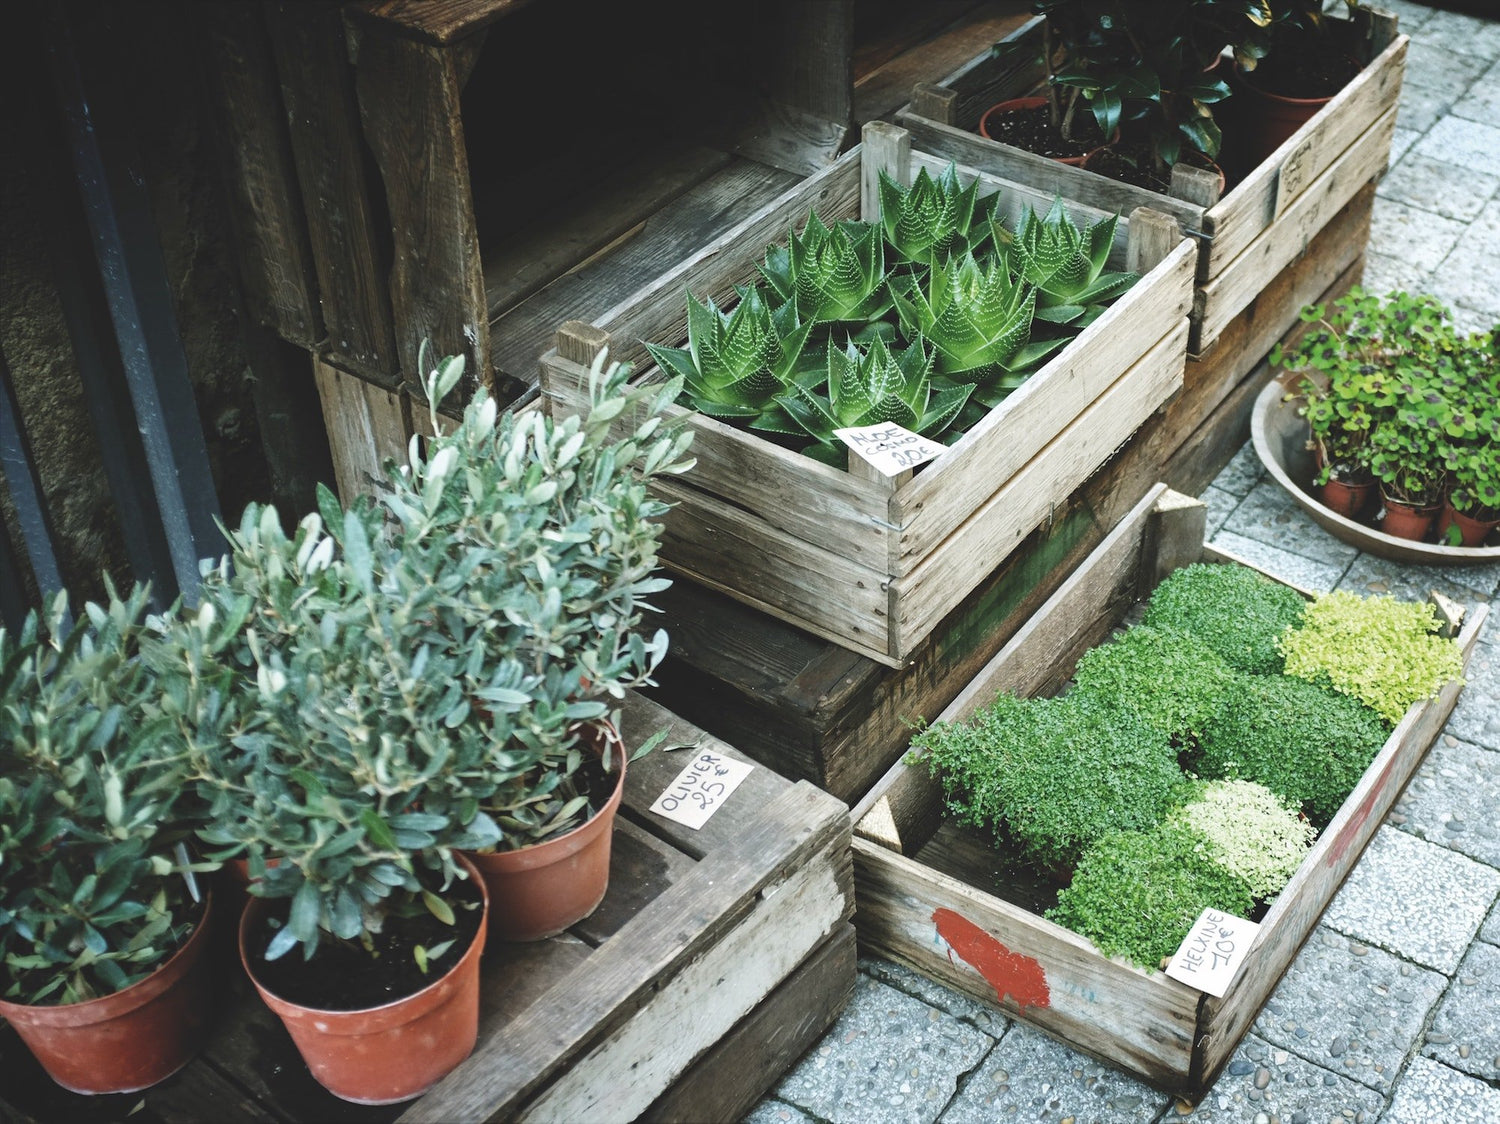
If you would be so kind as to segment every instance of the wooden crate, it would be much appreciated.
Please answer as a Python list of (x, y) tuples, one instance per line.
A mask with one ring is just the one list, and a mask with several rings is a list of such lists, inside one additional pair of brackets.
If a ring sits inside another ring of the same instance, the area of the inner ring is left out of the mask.
[[(996, 852), (981, 835), (944, 822), (941, 786), (923, 768), (897, 764), (855, 809), (855, 861), (860, 943), (1112, 1063), (1134, 1071), (1164, 1089), (1195, 1099), (1208, 1089), (1443, 725), (1461, 689), (1451, 681), (1436, 698), (1411, 707), (1266, 916), (1240, 975), (1222, 999), (1214, 999), (1164, 976), (1101, 955), (1090, 942), (1015, 902), (1027, 896), (1024, 887), (998, 888)], [(939, 717), (963, 719), (1003, 690), (1029, 696), (1060, 690), (1081, 654), (1108, 637), (1134, 602), (1175, 569), (1195, 561), (1233, 561), (1204, 543), (1205, 506), (1160, 486), (1154, 489)], [(1488, 612), (1481, 605), (1459, 634), (1467, 661)], [(951, 947), (942, 936), (960, 931), (968, 938)]]
[[(693, 428), (696, 469), (659, 490), (676, 505), (667, 519), (662, 558), (671, 569), (891, 667), (904, 664), (945, 616), (1181, 386), (1195, 249), (1165, 217), (1141, 209), (1120, 225), (1112, 268), (1137, 265), (1143, 279), (938, 459), (899, 482), (836, 469), (690, 410), (670, 408)], [(640, 379), (660, 378), (641, 341), (675, 344), (685, 338), (685, 291), (727, 302), (735, 284), (751, 280), (766, 248), (815, 209), (824, 221), (879, 215), (875, 173), (882, 167), (906, 184), (920, 168), (938, 174), (949, 162), (911, 147), (905, 131), (877, 121), (865, 127), (865, 142), (590, 324), (571, 322), (542, 361), (543, 394), (554, 412), (576, 412), (586, 404), (588, 363), (601, 348), (638, 365)], [(983, 191), (1001, 191), (1000, 207), (1012, 220), (1027, 204), (1046, 208), (1053, 196), (961, 167), (961, 177), (980, 179)], [(1103, 212), (1075, 205), (1078, 220), (1096, 221)]]
[(1165, 195), (1129, 185), (983, 137), (973, 131), (984, 111), (994, 103), (1032, 91), (1043, 74), (1032, 58), (1040, 56), (1041, 19), (1033, 20), (1005, 40), (1036, 46), (1004, 61), (987, 50), (938, 84), (917, 83), (912, 100), (896, 117), (923, 149), (976, 168), (1099, 207), (1126, 211), (1145, 205), (1173, 216), (1200, 244), (1189, 352), (1205, 357), (1246, 306), (1303, 253), (1311, 239), (1388, 163), (1409, 39), (1397, 34), (1395, 16), (1361, 9), (1347, 33), (1365, 68), (1327, 106), (1222, 197), (1211, 174), (1182, 166), (1174, 170), (1172, 193)]
[(845, 801), (856, 802), (904, 751), (912, 720), (940, 712), (1158, 479), (1187, 494), (1200, 494), (1248, 437), (1250, 405), (1272, 372), (1262, 359), (1278, 339), (1289, 343), (1304, 329), (1279, 330), (1307, 302), (1334, 300), (1359, 280), (1374, 198), (1374, 185), (1366, 185), (1262, 294), (1235, 319), (1210, 358), (1188, 361), (1184, 388), (946, 617), (904, 669), (891, 669), (687, 580), (658, 597), (673, 648), (652, 695), (683, 716), (734, 740), (740, 748), (788, 777), (807, 778)]
[[(631, 765), (614, 840), (609, 891), (598, 912), (563, 935), (539, 943), (493, 947), (483, 961), (480, 1041), (472, 1057), (422, 1098), (404, 1105), (369, 1108), (339, 1102), (314, 1083), (276, 1017), (254, 995), (225, 947), (222, 974), (235, 987), (202, 1055), (176, 1076), (144, 1094), (86, 1098), (66, 1093), (46, 1079), (10, 1031), (0, 1032), (0, 1118), (19, 1121), (118, 1120), (144, 1101), (143, 1120), (291, 1121), (694, 1120), (737, 1119), (835, 1018), (852, 991), (855, 976), (850, 831), (847, 807), (805, 782), (792, 783), (758, 766), (698, 832), (664, 819), (647, 810), (692, 756), (687, 752), (657, 752)], [(743, 755), (638, 695), (628, 698), (623, 723), (632, 743), (666, 727), (670, 744), (685, 742), (739, 759)]]

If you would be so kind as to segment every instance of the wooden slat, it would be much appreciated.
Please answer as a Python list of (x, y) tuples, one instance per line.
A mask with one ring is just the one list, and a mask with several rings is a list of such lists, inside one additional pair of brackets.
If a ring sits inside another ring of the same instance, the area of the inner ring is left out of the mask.
[(418, 42), (369, 26), (361, 35), (356, 72), (358, 101), (365, 136), (383, 180), (393, 248), (389, 283), (398, 366), (408, 386), (420, 395), (422, 376), (417, 362), (420, 345), (429, 340), (437, 356), (462, 354), (467, 362), (459, 395), (466, 400), (477, 386), (490, 384), (487, 310), (459, 100), (459, 52)]
[[(1315, 191), (1318, 179), (1395, 106), (1402, 82), (1408, 39), (1402, 35), (1325, 106), (1319, 113), (1252, 172), (1204, 216), (1205, 232), (1213, 240), (1208, 252), (1205, 277), (1217, 277), (1264, 232), (1277, 210), (1277, 191), (1284, 163), (1296, 153), (1305, 152), (1301, 177), (1303, 197)], [(1323, 213), (1331, 216), (1336, 207)]]
[[(1026, 21), (1027, 16), (1016, 10), (999, 11), (994, 4), (987, 4), (953, 23), (925, 41), (908, 49), (874, 69), (856, 78), (854, 89), (856, 120), (866, 121), (887, 116), (911, 93), (914, 83), (947, 73), (991, 46)], [(1004, 5), (1013, 10), (1018, 5)]]
[(394, 385), (397, 376), (386, 264), (379, 250), (374, 207), (364, 173), (364, 151), (352, 74), (345, 50), (344, 25), (336, 8), (280, 2), (265, 7), (310, 240), (324, 325), (327, 330), (326, 353), (343, 367)]
[[(1435, 699), (1411, 706), (1286, 887), (1272, 905), (1248, 954), (1243, 972), (1223, 999), (1206, 998), (1201, 1022), (1203, 1055), (1194, 1074), (1194, 1084), (1206, 1089), (1228, 1061), (1241, 1036), (1247, 1030), (1337, 890), (1356, 862), (1447, 720), (1461, 691), (1461, 684), (1451, 681)], [(1490, 607), (1479, 604), (1461, 632), (1459, 642), (1466, 668)]]
[(1026, 48), (1002, 55), (986, 49), (934, 83), (952, 90), (959, 96), (953, 102), (952, 117), (945, 122), (963, 130), (975, 131), (982, 115), (991, 105), (1006, 99), (1028, 93), (1046, 78), (1040, 61), (1043, 19), (1035, 17), (1024, 22), (1004, 38), (1001, 45), (1024, 44)]
[[(1026, 1021), (1111, 1064), (1126, 1066), (1162, 1084), (1180, 1084), (1188, 1074), (1199, 993), (1159, 974), (1151, 975), (1123, 962), (1104, 958), (1082, 937), (922, 864), (858, 837), (853, 843), (859, 911), (856, 922), (862, 946), (907, 965), (941, 983)], [(987, 955), (995, 966), (989, 969), (1006, 994), (963, 958), (967, 954), (978, 959)], [(956, 948), (944, 940), (940, 931), (967, 930), (971, 937)], [(1022, 1008), (1015, 997), (1018, 993), (1033, 1001)]]
[(1169, 335), (1190, 308), (1196, 251), (1191, 243), (1183, 240), (1161, 268), (1141, 280), (1058, 354), (977, 424), (957, 444), (898, 493), (893, 508), (894, 520), (901, 525), (901, 573), (909, 572), (973, 512), (981, 493), (993, 494), (994, 483), (1008, 479), (1034, 457), (1076, 417), (1085, 404), (1096, 400), (1136, 361)]
[(739, 1120), (749, 1113), (792, 1058), (798, 1058), (822, 1035), (846, 1005), (856, 980), (857, 951), (854, 926), (845, 923), (752, 1011), (700, 1059), (640, 1116), (641, 1121), (675, 1124)]
[[(531, 1017), (511, 1035), (483, 1040), (472, 1056), (403, 1115), (404, 1122), (514, 1118), (524, 1103), (544, 1090), (547, 1101), (530, 1106), (533, 1118), (545, 1118), (548, 1105), (592, 1103), (594, 1095), (645, 1096), (642, 1110), (690, 1060), (677, 1052), (695, 1041), (686, 1030), (733, 1010), (725, 1031), (844, 919), (851, 903), (830, 858), (842, 852), (848, 821), (826, 815), (827, 797), (808, 786), (796, 786), (762, 806), (762, 815), (729, 847), (718, 851), (659, 897), (651, 911), (637, 916), (591, 957), (581, 968), (531, 1008)], [(629, 1073), (631, 1061), (643, 1063), (636, 1076), (595, 1088), (594, 1078), (612, 1068), (617, 1054)], [(715, 980), (728, 984), (722, 1005), (712, 1002)], [(656, 1029), (647, 1049), (635, 1042), (654, 1021)], [(680, 1002), (708, 997), (706, 1008)], [(779, 883), (782, 891), (762, 898), (763, 891)], [(733, 948), (733, 960), (716, 955)], [(761, 985), (745, 987), (746, 977)]]
[(410, 431), (401, 392), (389, 390), (340, 370), (314, 357), (314, 377), (321, 403), (340, 498), (347, 504), (356, 496), (370, 492), (376, 483), (384, 479), (383, 463), (388, 457), (405, 462)]
[(612, 838), (609, 883), (605, 898), (593, 914), (572, 927), (572, 932), (594, 944), (601, 944), (639, 913), (649, 908), (650, 904), (671, 885), (687, 875), (695, 864), (688, 855), (626, 818), (617, 817)]
[(1011, 476), (958, 531), (934, 550), (921, 565), (892, 583), (893, 652), (900, 657), (911, 653), (941, 619), (993, 568), (994, 561), (1009, 554), (1025, 536), (1087, 479), (1134, 432), (1144, 419), (1181, 387), (1188, 326), (1185, 320), (1112, 387), (1081, 413), (1043, 453)]
[(201, 25), (209, 59), (204, 71), (224, 141), (222, 147), (231, 170), (227, 178), (239, 251), (240, 274), (248, 309), (256, 319), (289, 341), (311, 349), (323, 335), (313, 276), (312, 259), (275, 67), (259, 4), (248, 1), (193, 7), (192, 12)]
[(1219, 334), (1250, 301), (1305, 248), (1320, 229), (1365, 185), (1380, 174), (1388, 159), (1397, 113), (1393, 107), (1354, 145), (1335, 161), (1311, 188), (1304, 192), (1270, 229), (1248, 247), (1232, 265), (1201, 287), (1196, 309), (1202, 316), (1201, 334), (1192, 347), (1195, 352), (1208, 350)]
[(528, 5), (532, 0), (373, 0), (348, 6), (360, 18), (374, 24), (384, 24), (388, 30), (440, 45), (449, 44), (473, 35), (506, 16)]

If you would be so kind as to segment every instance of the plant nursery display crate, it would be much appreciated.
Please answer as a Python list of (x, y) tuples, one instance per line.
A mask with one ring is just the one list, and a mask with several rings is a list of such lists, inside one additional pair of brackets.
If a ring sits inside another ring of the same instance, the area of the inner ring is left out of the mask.
[(226, 943), (220, 962), (223, 1012), (199, 1057), (172, 1078), (144, 1093), (97, 1097), (73, 1096), (50, 1082), (9, 1029), (0, 1030), (0, 1119), (23, 1121), (164, 1120), (283, 1121), (680, 1120), (737, 1119), (835, 1018), (852, 992), (855, 975), (850, 829), (846, 806), (805, 782), (791, 783), (762, 767), (755, 767), (697, 831), (648, 810), (701, 751), (743, 761), (743, 755), (641, 696), (630, 695), (621, 724), (630, 745), (663, 728), (673, 752), (655, 752), (631, 764), (613, 842), (610, 888), (597, 912), (562, 935), (528, 945), (493, 942), (483, 961), (480, 1038), (471, 1058), (415, 1102), (369, 1108), (338, 1101), (314, 1082), (278, 1020), (254, 995)]
[[(855, 862), (860, 943), (1047, 1032), (1075, 1047), (1134, 1072), (1162, 1088), (1196, 1101), (1213, 1082), (1404, 786), (1455, 704), (1461, 684), (1450, 681), (1436, 698), (1410, 707), (1263, 920), (1240, 973), (1221, 1000), (1098, 952), (1089, 941), (1043, 918), (1024, 903), (1037, 900), (987, 838), (945, 822), (942, 789), (923, 767), (896, 764), (855, 809)], [(945, 721), (964, 718), (1005, 690), (1025, 696), (1055, 693), (1066, 683), (1079, 656), (1109, 636), (1130, 608), (1170, 572), (1193, 562), (1235, 561), (1203, 543), (1204, 505), (1161, 487), (1153, 489), (939, 717)], [(1467, 661), (1488, 613), (1481, 604), (1464, 625), (1458, 638)]]
[(896, 117), (922, 149), (978, 169), (1113, 211), (1147, 206), (1173, 216), (1200, 245), (1189, 348), (1191, 355), (1205, 358), (1242, 310), (1308, 248), (1309, 241), (1388, 164), (1408, 43), (1390, 14), (1360, 8), (1347, 32), (1352, 54), (1366, 65), (1352, 81), (1308, 122), (1220, 198), (1217, 178), (1208, 173), (1178, 165), (1169, 195), (1130, 185), (980, 136), (974, 130), (981, 115), (993, 104), (1031, 92), (1043, 78), (1040, 66), (1042, 19), (1033, 20), (1004, 40), (1034, 48), (1001, 56), (987, 50), (937, 84), (917, 83), (912, 100)]
[[(1141, 280), (937, 459), (904, 478), (871, 479), (861, 472), (836, 469), (693, 411), (671, 407), (692, 428), (697, 468), (659, 491), (675, 505), (666, 522), (662, 561), (680, 573), (882, 663), (900, 667), (951, 610), (1182, 385), (1195, 248), (1166, 217), (1142, 209), (1120, 222), (1110, 268), (1137, 267)], [(588, 362), (605, 346), (614, 359), (634, 361), (640, 379), (661, 378), (642, 342), (676, 344), (686, 338), (685, 292), (723, 304), (734, 298), (734, 285), (750, 282), (767, 248), (815, 211), (825, 223), (848, 218), (878, 219), (877, 174), (883, 169), (905, 185), (922, 169), (937, 175), (950, 162), (914, 147), (905, 131), (878, 121), (866, 126), (864, 143), (749, 217), (620, 304), (587, 322), (569, 321), (542, 360), (543, 394), (554, 413), (576, 412), (586, 405)], [(1028, 204), (1046, 210), (1054, 195), (959, 166), (960, 180), (980, 179), (982, 193), (1000, 191), (1000, 212), (1011, 224)], [(1065, 201), (1077, 221), (1098, 221), (1104, 212)]]

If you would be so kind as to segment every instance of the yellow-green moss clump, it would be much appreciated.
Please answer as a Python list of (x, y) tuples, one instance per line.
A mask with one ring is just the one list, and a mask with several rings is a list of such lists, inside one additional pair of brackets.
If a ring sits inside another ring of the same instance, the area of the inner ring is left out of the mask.
[(1316, 831), (1312, 824), (1263, 785), (1243, 780), (1223, 780), (1205, 783), (1196, 796), (1169, 817), (1168, 822), (1190, 830), (1204, 841), (1209, 859), (1245, 882), (1254, 897), (1262, 902), (1281, 892), (1310, 850)]

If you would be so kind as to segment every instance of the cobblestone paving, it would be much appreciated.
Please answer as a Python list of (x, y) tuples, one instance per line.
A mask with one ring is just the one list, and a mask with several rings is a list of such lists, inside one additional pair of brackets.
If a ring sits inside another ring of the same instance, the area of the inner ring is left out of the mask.
[[(1195, 1109), (898, 965), (867, 957), (850, 1007), (748, 1118), (754, 1124), (1040, 1121), (1056, 1124), (1169, 1124), (1176, 1120), (1232, 1124), (1500, 1124), (1500, 642), (1497, 621), (1471, 663), (1468, 685), (1445, 731), (1212, 1089)], [(1378, 188), (1364, 283), (1374, 292), (1399, 287), (1435, 293), (1452, 305), (1462, 328), (1488, 328), (1500, 314), (1500, 20), (1482, 20), (1402, 0), (1382, 0), (1412, 39), (1389, 171)], [(1500, 594), (1500, 566), (1435, 569), (1396, 564), (1360, 553), (1319, 530), (1264, 474), (1247, 444), (1204, 493), (1212, 542), (1308, 589), (1344, 588), (1421, 599), (1433, 588), (1471, 607)]]

